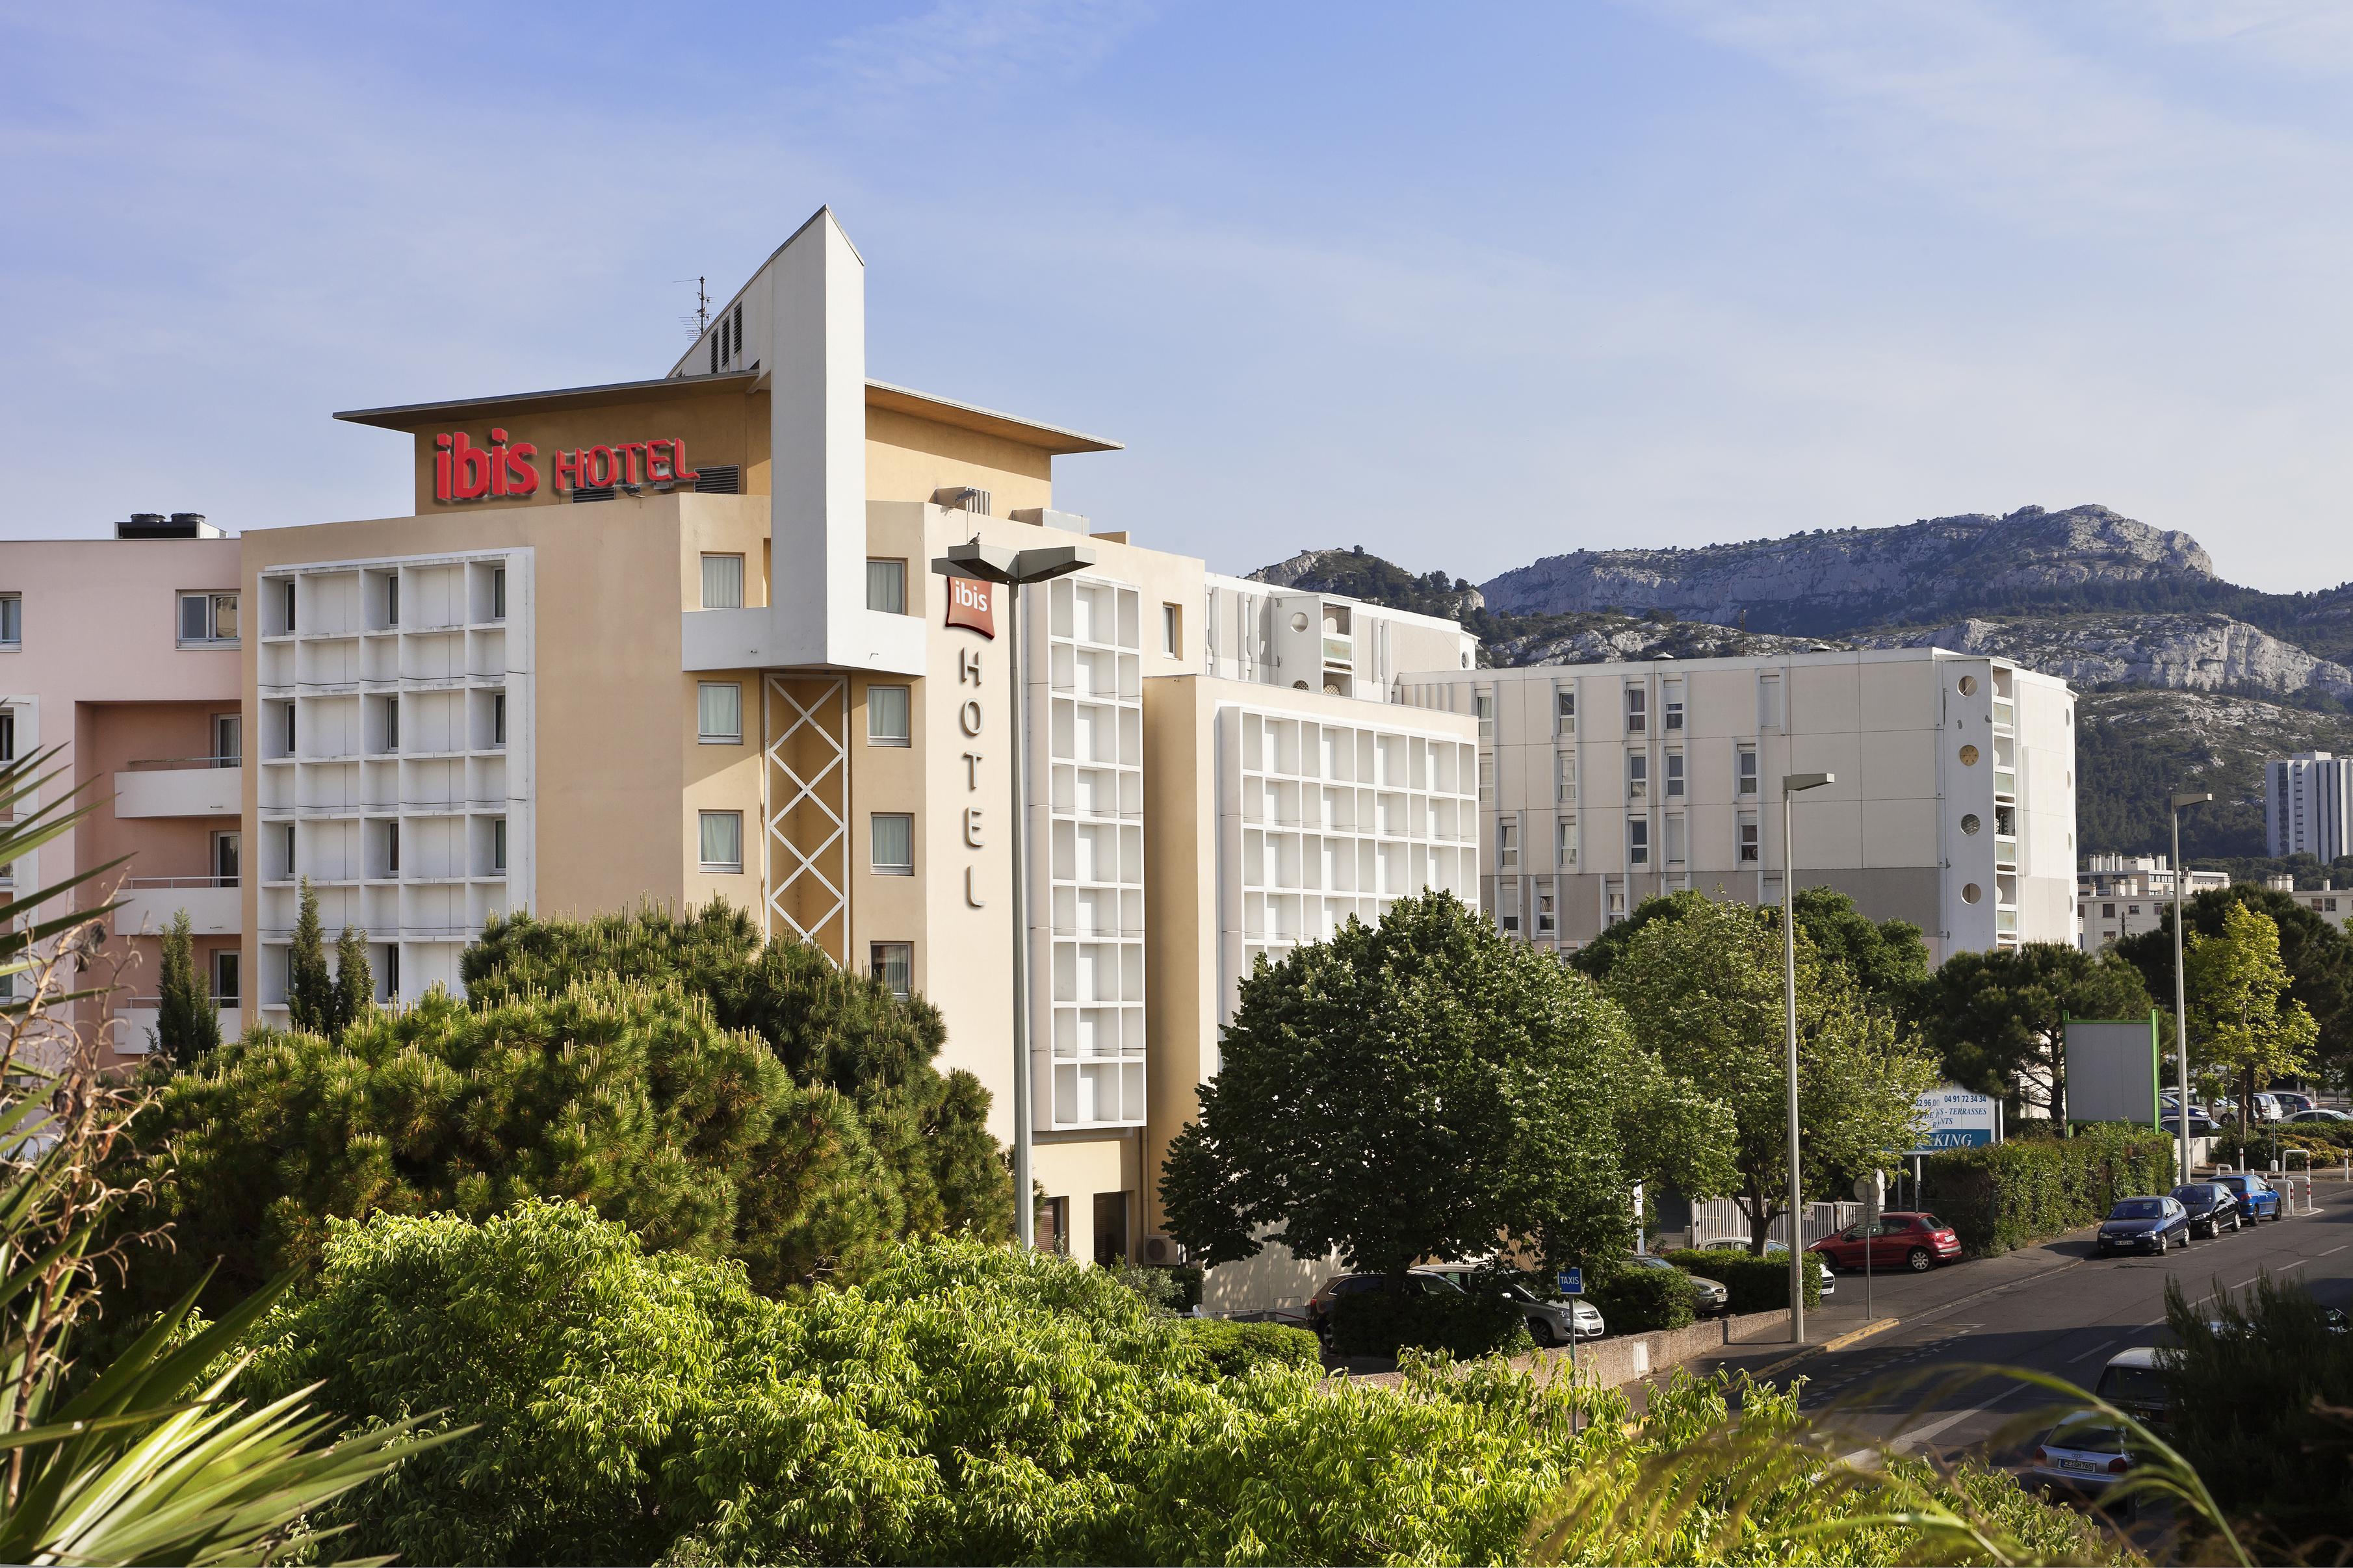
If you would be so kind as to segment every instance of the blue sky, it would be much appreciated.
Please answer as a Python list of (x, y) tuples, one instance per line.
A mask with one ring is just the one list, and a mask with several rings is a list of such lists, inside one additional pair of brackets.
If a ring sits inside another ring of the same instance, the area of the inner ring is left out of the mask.
[(1, 419), (14, 454), (0, 536), (91, 535), (132, 510), (200, 510), (234, 530), (405, 510), (406, 457), (396, 437), (330, 422), (331, 409), (659, 374), (683, 345), (696, 273), (723, 296), (816, 205), (829, 201), (867, 258), (871, 374), (1118, 437), (1127, 452), (1064, 460), (1060, 503), (1234, 571), (1314, 544), (1351, 544), (1474, 578), (1578, 546), (1682, 543), (2094, 500), (2200, 539), (2232, 579), (2284, 590), (2353, 579), (2346, 430), (2353, 407), (2353, 7), (2277, 0), (2142, 0), (1584, 4), (1523, 8), (965, 1), (924, 6), (44, 5), (0, 3)]

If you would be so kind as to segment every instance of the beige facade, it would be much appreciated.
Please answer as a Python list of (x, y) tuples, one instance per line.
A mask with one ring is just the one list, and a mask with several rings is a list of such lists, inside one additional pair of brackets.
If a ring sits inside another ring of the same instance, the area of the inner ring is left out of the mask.
[[(2077, 889), (2079, 942), (2084, 951), (2096, 952), (2113, 945), (2120, 940), (2159, 929), (2174, 897), (2174, 877), (2168, 857), (2103, 854), (2083, 858)], [(2230, 886), (2226, 872), (2192, 870), (2188, 872), (2183, 897), (2193, 898), (2200, 892)], [(2295, 895), (2319, 913), (2332, 894)]]
[(1831, 772), (1836, 783), (1799, 796), (1795, 810), (1798, 881), (1845, 891), (1873, 919), (1905, 919), (1922, 927), (1933, 958), (2030, 941), (2074, 941), (2073, 700), (2064, 683), (1994, 660), (1927, 648), (1402, 674), (1405, 700), (1476, 718), (1482, 774), (1482, 900), (1506, 930), (1543, 946), (1572, 951), (1653, 895), (1688, 888), (1764, 902), (1778, 901), (1783, 866), (1778, 782), (1788, 772)]

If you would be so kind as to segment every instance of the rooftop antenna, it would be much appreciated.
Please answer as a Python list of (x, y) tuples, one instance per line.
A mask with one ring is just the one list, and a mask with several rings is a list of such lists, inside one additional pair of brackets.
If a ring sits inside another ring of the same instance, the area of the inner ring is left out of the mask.
[[(697, 303), (691, 325), (684, 316), (680, 317), (681, 326), (689, 331), (691, 336), (699, 339), (707, 329), (710, 321), (710, 298), (707, 292), (707, 277), (699, 277), (692, 280), (697, 284)], [(681, 284), (690, 280), (682, 279), (672, 280), (673, 284)]]

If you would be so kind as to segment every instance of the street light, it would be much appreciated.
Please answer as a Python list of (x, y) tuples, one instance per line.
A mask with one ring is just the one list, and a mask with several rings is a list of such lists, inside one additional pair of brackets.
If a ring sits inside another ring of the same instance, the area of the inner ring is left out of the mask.
[(986, 581), (1007, 585), (1005, 634), (1008, 646), (1011, 694), (1011, 920), (1013, 934), (1014, 1170), (1017, 1237), (1023, 1250), (1035, 1247), (1035, 1217), (1031, 1163), (1033, 1110), (1031, 1102), (1028, 993), (1029, 943), (1026, 918), (1025, 795), (1026, 694), (1022, 679), (1018, 609), (1021, 588), (1093, 566), (1097, 557), (1090, 546), (1077, 544), (1018, 550), (975, 540), (948, 549), (945, 556), (933, 560), (932, 570), (942, 576)]
[(2174, 961), (2177, 1006), (2176, 1010), (2178, 1112), (2179, 1184), (2186, 1185), (2192, 1181), (2186, 1005), (2186, 982), (2183, 966), (2184, 891), (2187, 878), (2180, 852), (2179, 813), (2184, 805), (2211, 803), (2211, 793), (2190, 792), (2172, 794), (2169, 798), (2172, 835), (2174, 896)]
[(1782, 783), (1784, 868), (1782, 910), (1785, 942), (1785, 989), (1788, 1157), (1792, 1343), (1803, 1343), (1805, 1332), (1802, 1280), (1806, 1256), (1802, 1227), (1803, 1216), (1799, 1142), (1797, 1010), (1794, 931), (1794, 855), (1792, 802), (1793, 795), (1835, 783), (1833, 773), (1785, 773)]

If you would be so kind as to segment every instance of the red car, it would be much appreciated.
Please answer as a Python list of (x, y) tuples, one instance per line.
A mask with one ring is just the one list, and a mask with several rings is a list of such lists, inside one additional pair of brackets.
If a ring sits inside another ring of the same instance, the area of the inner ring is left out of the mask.
[(1911, 1212), (1884, 1212), (1874, 1227), (1860, 1224), (1812, 1244), (1808, 1250), (1822, 1255), (1835, 1270), (1863, 1270), (1867, 1247), (1870, 1267), (1874, 1272), (1902, 1268), (1924, 1273), (1938, 1262), (1957, 1260), (1962, 1251), (1955, 1231), (1933, 1214)]

